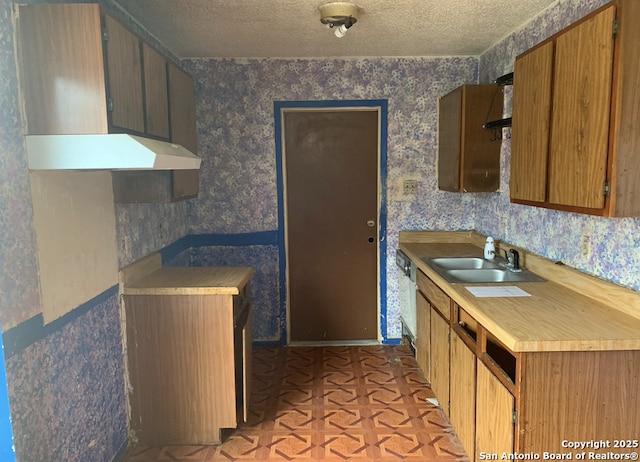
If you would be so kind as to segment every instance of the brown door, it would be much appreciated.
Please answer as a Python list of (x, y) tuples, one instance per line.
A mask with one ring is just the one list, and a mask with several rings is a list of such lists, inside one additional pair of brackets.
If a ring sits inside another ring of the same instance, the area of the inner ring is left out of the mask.
[(289, 303), (289, 323), (290, 341), (331, 341), (378, 340), (377, 240), (379, 123), (377, 110), (312, 111), (290, 111), (283, 113), (284, 142)]

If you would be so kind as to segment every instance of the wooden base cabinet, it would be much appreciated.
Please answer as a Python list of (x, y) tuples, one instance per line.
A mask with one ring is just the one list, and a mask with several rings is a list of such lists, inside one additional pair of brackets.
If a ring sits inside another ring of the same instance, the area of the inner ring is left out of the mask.
[[(506, 347), (486, 328), (474, 320), (464, 309), (450, 299), (422, 272), (418, 271), (417, 277), (419, 306), (431, 306), (430, 332), (419, 330), (417, 335), (424, 340), (430, 334), (430, 381), (434, 392), (471, 460), (504, 460), (503, 454), (537, 454), (542, 461), (545, 452), (551, 454), (570, 454), (574, 460), (583, 450), (567, 448), (565, 441), (609, 441), (612, 447), (597, 451), (590, 449), (596, 459), (608, 450), (619, 455), (638, 450), (633, 447), (613, 447), (618, 442), (637, 445), (640, 424), (640, 351), (579, 351), (515, 352)], [(440, 308), (449, 305), (451, 309), (446, 320)]]
[[(131, 416), (131, 429), (138, 443), (144, 445), (185, 445), (216, 444), (221, 442), (221, 430), (236, 427), (238, 423), (246, 420), (248, 411), (251, 375), (251, 315), (240, 321), (233, 317), (242, 303), (249, 303), (245, 296), (217, 295), (125, 295), (129, 374), (132, 389), (130, 394)], [(233, 326), (240, 322), (240, 329)]]
[(513, 452), (514, 444), (514, 419), (515, 399), (509, 391), (483, 362), (479, 361), (477, 368), (477, 381), (475, 435), (477, 450), (469, 455), (472, 460), (482, 459), (482, 454), (509, 454)]
[(416, 293), (416, 325), (417, 331), (421, 334), (415, 339), (416, 356), (416, 360), (427, 381), (431, 382), (431, 374), (430, 370), (431, 360), (431, 348), (430, 344), (431, 334), (431, 307), (429, 303), (419, 290)]
[(456, 432), (466, 452), (472, 460), (475, 453), (476, 425), (476, 354), (465, 343), (460, 336), (452, 331), (451, 338), (450, 381), (450, 421)]
[(450, 347), (449, 343), (450, 333), (450, 327), (448, 321), (443, 318), (439, 312), (432, 307), (431, 316), (431, 383), (432, 389), (438, 399), (445, 414), (449, 416), (450, 357)]

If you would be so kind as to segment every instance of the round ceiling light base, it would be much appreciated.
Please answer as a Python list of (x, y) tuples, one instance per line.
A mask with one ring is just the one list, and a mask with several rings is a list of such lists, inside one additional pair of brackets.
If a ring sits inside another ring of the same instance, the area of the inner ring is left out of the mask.
[(351, 24), (354, 24), (357, 20), (358, 6), (352, 3), (346, 2), (334, 2), (322, 5), (319, 7), (321, 15), (321, 21), (323, 24), (340, 25), (350, 20)]

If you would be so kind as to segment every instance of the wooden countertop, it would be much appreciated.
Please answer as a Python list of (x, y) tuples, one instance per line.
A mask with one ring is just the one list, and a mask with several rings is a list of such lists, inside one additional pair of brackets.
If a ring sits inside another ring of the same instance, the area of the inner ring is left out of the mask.
[[(546, 278), (548, 282), (500, 284), (517, 286), (531, 295), (530, 297), (476, 298), (465, 286), (483, 286), (495, 284), (449, 284), (423, 261), (422, 257), (461, 256), (482, 256), (482, 248), (478, 244), (483, 242), (484, 236), (461, 233), (434, 233), (431, 237), (424, 233), (412, 235), (401, 233), (399, 248), (415, 262), (417, 267), (475, 319), (514, 352), (611, 350), (640, 350), (640, 319), (630, 313), (639, 313), (640, 296), (637, 292), (617, 286), (565, 267), (539, 261), (541, 257), (526, 255), (533, 265), (525, 267)], [(424, 242), (433, 239), (440, 242)]]
[(152, 254), (120, 270), (121, 277), (122, 293), (126, 295), (238, 295), (254, 274), (253, 268), (245, 267), (162, 267), (160, 254)]

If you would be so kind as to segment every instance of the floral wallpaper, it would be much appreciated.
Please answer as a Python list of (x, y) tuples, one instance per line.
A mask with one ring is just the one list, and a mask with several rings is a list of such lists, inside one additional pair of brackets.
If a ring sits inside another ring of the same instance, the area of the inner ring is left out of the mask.
[[(388, 227), (385, 241), (387, 260), (381, 263), (387, 267), (388, 300), (387, 323), (388, 337), (400, 337), (397, 307), (397, 277), (394, 254), (399, 229), (468, 229), (473, 227), (473, 198), (438, 191), (436, 183), (437, 98), (464, 83), (478, 81), (477, 59), (469, 57), (446, 58), (378, 59), (208, 59), (186, 60), (182, 63), (197, 81), (197, 115), (200, 153), (203, 157), (200, 197), (189, 204), (189, 215), (193, 233), (243, 233), (278, 229), (278, 215), (274, 118), (274, 101), (363, 100), (388, 99), (388, 184), (387, 199)], [(284, 321), (269, 318), (278, 311), (274, 299), (259, 315), (253, 331), (263, 338), (277, 337), (277, 332), (270, 330)], [(399, 180), (406, 177), (417, 179), (419, 192), (413, 201), (404, 201)], [(207, 261), (214, 265), (217, 260), (207, 257)], [(262, 327), (261, 316), (269, 323)]]
[[(278, 230), (278, 213), (273, 110), (275, 101), (360, 100), (388, 100), (387, 177), (387, 234), (384, 241), (387, 294), (386, 330), (390, 340), (400, 335), (397, 307), (397, 275), (394, 258), (399, 230), (476, 230), (614, 282), (640, 291), (640, 220), (600, 218), (510, 204), (508, 191), (510, 146), (508, 139), (502, 145), (501, 190), (494, 194), (463, 195), (437, 191), (436, 176), (438, 98), (463, 83), (488, 82), (513, 69), (515, 56), (603, 4), (606, 0), (557, 0), (550, 9), (479, 57), (308, 59), (211, 59), (185, 60), (182, 65), (196, 77), (199, 147), (203, 161), (200, 198), (175, 204), (118, 204), (115, 209), (121, 267), (189, 236), (238, 234)], [(18, 460), (112, 460), (126, 443), (126, 413), (121, 326), (117, 296), (111, 296), (5, 360)], [(0, 281), (0, 322), (5, 330), (18, 328), (41, 314), (36, 237), (33, 229), (29, 179), (21, 129), (10, 0), (0, 0), (0, 215), (0, 260), (3, 266)], [(279, 248), (273, 244), (238, 246), (199, 245), (184, 251), (173, 262), (195, 265), (247, 264), (257, 268), (251, 291), (254, 305), (254, 340), (268, 342), (281, 340), (285, 322), (280, 315)], [(409, 201), (401, 195), (401, 179), (418, 179), (418, 194)], [(114, 0), (99, 2), (125, 23), (135, 26)], [(590, 236), (591, 251), (582, 255), (582, 235)], [(510, 91), (508, 87), (504, 114), (511, 112)]]
[[(117, 289), (105, 300), (100, 300), (72, 315), (46, 326), (42, 323), (36, 236), (34, 232), (29, 173), (22, 130), (12, 17), (13, 2), (0, 0), (0, 140), (0, 260), (2, 267), (0, 282), (0, 323), (10, 338), (30, 338), (33, 342), (25, 348), (6, 356), (7, 379), (17, 460), (34, 461), (111, 461), (127, 446), (126, 392), (124, 382), (124, 362), (120, 316)], [(131, 259), (167, 245), (187, 233), (186, 204), (167, 206), (166, 211), (158, 207), (122, 206), (118, 210), (119, 239), (131, 231)], [(126, 20), (120, 11), (113, 9), (114, 15)], [(154, 235), (154, 239), (144, 239), (140, 234)], [(105, 6), (113, 8), (112, 0), (105, 0)], [(42, 3), (42, 1), (27, 1), (21, 3)]]
[(33, 213), (26, 156), (23, 149), (22, 124), (19, 106), (17, 75), (14, 53), (14, 43), (12, 19), (12, 2), (8, 0), (0, 0), (0, 140), (0, 217), (0, 260), (2, 264), (2, 276), (0, 280), (0, 322), (5, 330), (41, 312), (41, 304), (39, 290), (36, 238), (32, 220)]
[(6, 364), (17, 461), (76, 461), (109, 462), (127, 444), (127, 416), (125, 404), (124, 364), (121, 336), (119, 304), (117, 294), (99, 304), (80, 317), (23, 350), (6, 359)]

